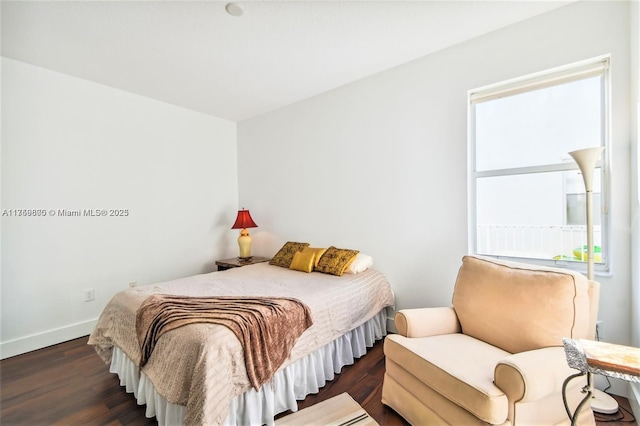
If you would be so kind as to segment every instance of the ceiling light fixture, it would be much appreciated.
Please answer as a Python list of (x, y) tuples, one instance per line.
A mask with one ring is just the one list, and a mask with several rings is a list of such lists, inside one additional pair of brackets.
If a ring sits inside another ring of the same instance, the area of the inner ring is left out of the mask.
[(244, 10), (241, 6), (236, 3), (230, 2), (232, 3), (228, 3), (225, 7), (225, 9), (230, 15), (238, 17), (242, 15), (244, 11)]

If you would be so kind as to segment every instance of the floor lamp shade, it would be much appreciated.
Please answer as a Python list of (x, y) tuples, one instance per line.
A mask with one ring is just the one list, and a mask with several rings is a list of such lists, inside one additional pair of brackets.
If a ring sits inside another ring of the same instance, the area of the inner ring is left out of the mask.
[(249, 234), (247, 228), (254, 228), (258, 226), (253, 220), (248, 210), (243, 209), (238, 211), (235, 222), (231, 229), (241, 229), (238, 239), (239, 251), (239, 259), (246, 259), (251, 257), (251, 252), (252, 238)]

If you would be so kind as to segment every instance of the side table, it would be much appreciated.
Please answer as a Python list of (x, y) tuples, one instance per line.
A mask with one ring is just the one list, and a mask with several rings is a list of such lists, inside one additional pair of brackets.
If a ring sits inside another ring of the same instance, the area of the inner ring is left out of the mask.
[(264, 257), (257, 256), (253, 256), (246, 259), (242, 259), (237, 257), (226, 259), (221, 260), (217, 260), (215, 263), (217, 266), (218, 271), (222, 271), (233, 268), (241, 267), (258, 263), (267, 262), (272, 259)]
[[(565, 409), (574, 426), (582, 408), (590, 399), (593, 391), (592, 374), (599, 374), (633, 382), (640, 383), (640, 348), (632, 347), (582, 339), (578, 340), (564, 338), (563, 343), (568, 365), (572, 368), (579, 370), (579, 373), (569, 376), (563, 384), (563, 396)], [(566, 400), (566, 388), (570, 381), (587, 374), (587, 384), (581, 391), (587, 394), (580, 403), (573, 414), (571, 413)]]

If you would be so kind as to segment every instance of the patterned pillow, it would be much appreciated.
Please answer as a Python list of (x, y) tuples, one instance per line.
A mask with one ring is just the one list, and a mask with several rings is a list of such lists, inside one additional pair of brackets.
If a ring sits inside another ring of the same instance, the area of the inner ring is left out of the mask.
[(359, 252), (359, 250), (341, 249), (331, 246), (325, 252), (320, 259), (315, 269), (313, 270), (325, 273), (340, 276), (342, 275), (347, 267)]
[(283, 246), (276, 254), (268, 264), (278, 266), (289, 268), (290, 265), (296, 252), (302, 251), (305, 247), (309, 246), (309, 243), (291, 242), (286, 242)]
[(314, 266), (315, 252), (302, 252), (296, 252), (294, 255), (289, 269), (310, 273), (313, 271)]

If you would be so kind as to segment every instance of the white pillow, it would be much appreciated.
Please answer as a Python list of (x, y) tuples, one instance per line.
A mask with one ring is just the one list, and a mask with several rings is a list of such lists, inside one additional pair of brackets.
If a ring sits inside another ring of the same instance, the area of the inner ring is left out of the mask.
[(370, 256), (362, 253), (358, 253), (355, 258), (344, 272), (346, 273), (355, 274), (365, 271), (373, 265), (373, 258)]

